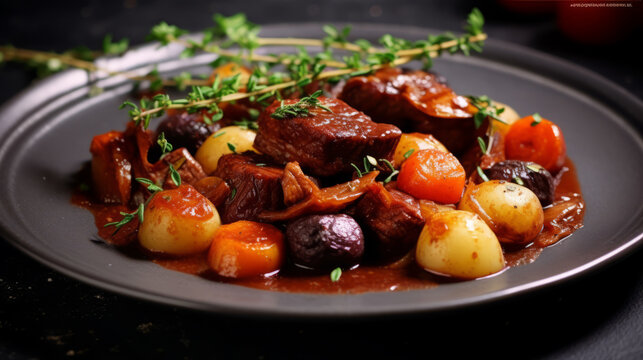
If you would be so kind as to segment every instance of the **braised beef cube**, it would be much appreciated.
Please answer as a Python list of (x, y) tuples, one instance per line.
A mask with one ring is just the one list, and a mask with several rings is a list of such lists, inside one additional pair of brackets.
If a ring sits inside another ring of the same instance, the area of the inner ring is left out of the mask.
[(135, 151), (128, 140), (124, 133), (117, 131), (112, 131), (107, 133), (95, 136), (92, 140), (90, 147), (92, 158), (91, 166), (93, 189), (95, 195), (100, 202), (107, 203), (115, 203), (128, 204), (130, 199), (132, 183), (132, 162), (135, 157)]
[(194, 158), (185, 148), (181, 148), (175, 150), (163, 157), (160, 161), (168, 166), (167, 173), (163, 184), (173, 184), (171, 187), (174, 188), (175, 186), (171, 180), (171, 174), (169, 170), (169, 166), (171, 163), (181, 178), (181, 183), (193, 185), (207, 176), (201, 165)]
[(372, 248), (379, 259), (386, 260), (395, 259), (408, 253), (416, 243), (424, 224), (424, 219), (421, 213), (419, 202), (411, 196), (395, 189), (388, 189), (377, 182), (366, 192), (353, 211), (357, 220), (362, 224), (362, 228), (367, 234), (367, 247)]
[(457, 95), (436, 75), (419, 70), (413, 71), (396, 68), (384, 68), (368, 76), (361, 76), (352, 78), (347, 81), (339, 97), (351, 106), (369, 115), (374, 121), (396, 125), (406, 132), (414, 131), (433, 135), (452, 152), (458, 155), (465, 151), (469, 145), (475, 141), (476, 135), (472, 110), (466, 98)]
[[(282, 104), (277, 100), (261, 114), (258, 121), (259, 128), (254, 143), (256, 149), (283, 164), (296, 160), (308, 174), (319, 176), (329, 176), (353, 171), (351, 163), (362, 164), (364, 156), (370, 155), (377, 159), (384, 158), (390, 161), (402, 132), (393, 125), (375, 123), (366, 115), (352, 108), (340, 100), (323, 97), (319, 97), (321, 104), (328, 107), (330, 111), (317, 107), (310, 107), (308, 115), (277, 118), (271, 116)], [(298, 100), (284, 100), (283, 105), (294, 105)]]
[(262, 166), (265, 162), (250, 154), (226, 154), (219, 159), (217, 168), (213, 175), (223, 179), (230, 188), (230, 194), (222, 206), (221, 218), (223, 223), (229, 223), (240, 220), (258, 220), (258, 214), (266, 210), (278, 210), (284, 207), (281, 180), (283, 169), (269, 166)]

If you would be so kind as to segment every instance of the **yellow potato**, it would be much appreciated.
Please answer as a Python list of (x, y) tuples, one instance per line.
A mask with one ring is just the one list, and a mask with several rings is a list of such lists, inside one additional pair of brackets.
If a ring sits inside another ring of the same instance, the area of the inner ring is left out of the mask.
[(141, 245), (150, 251), (174, 255), (184, 255), (202, 252), (209, 248), (215, 233), (221, 224), (219, 215), (213, 204), (190, 185), (182, 185), (175, 189), (161, 191), (155, 194), (146, 207), (143, 221), (139, 227), (138, 238)]
[(213, 70), (213, 71), (210, 75), (209, 80), (210, 84), (214, 82), (217, 76), (222, 80), (233, 76), (240, 73), (240, 80), (239, 78), (241, 84), (246, 84), (250, 75), (251, 75), (252, 71), (248, 69), (248, 68), (234, 62), (230, 62), (220, 66)]
[(491, 229), (474, 213), (456, 210), (450, 210), (434, 214), (424, 227), (419, 237), (416, 249), (416, 260), (419, 266), (432, 272), (459, 278), (469, 279), (483, 277), (500, 271), (506, 266), (501, 246)]
[(448, 152), (445, 146), (436, 139), (431, 134), (413, 133), (403, 133), (395, 150), (393, 158), (393, 164), (396, 168), (400, 166), (403, 161), (406, 160), (405, 154), (409, 153), (411, 150), (415, 151), (427, 149), (434, 149)]
[(526, 187), (502, 180), (492, 180), (474, 186), (466, 191), (461, 201), (458, 205), (458, 209), (473, 212), (479, 215), (495, 233), (500, 242), (511, 244), (525, 244), (531, 242), (540, 232), (543, 226), (544, 216), (542, 207), (536, 195)]
[(504, 110), (498, 117), (509, 125), (518, 120), (521, 118), (519, 114), (511, 107), (503, 103), (502, 103), (494, 101), (491, 103), (497, 108), (504, 108)]
[(229, 126), (221, 129), (210, 136), (201, 146), (197, 151), (194, 158), (200, 163), (207, 174), (211, 174), (216, 170), (218, 163), (220, 157), (225, 154), (229, 154), (235, 152), (239, 153), (250, 150), (254, 151), (253, 144), (256, 134), (254, 131), (237, 126)]

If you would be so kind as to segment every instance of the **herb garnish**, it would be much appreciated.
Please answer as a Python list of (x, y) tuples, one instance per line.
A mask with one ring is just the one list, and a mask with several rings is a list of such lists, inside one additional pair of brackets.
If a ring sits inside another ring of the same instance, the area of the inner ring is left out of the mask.
[(162, 152), (162, 156), (172, 151), (173, 150), (173, 146), (169, 143), (165, 136), (164, 132), (161, 132), (157, 139), (157, 143), (160, 147)]
[(106, 227), (114, 226), (115, 230), (112, 234), (113, 237), (122, 227), (136, 218), (138, 218), (139, 222), (142, 223), (144, 219), (144, 212), (145, 204), (140, 204), (136, 211), (131, 213), (123, 212), (119, 213), (124, 217), (120, 221), (107, 223), (103, 226)]
[(330, 274), (330, 278), (332, 282), (337, 282), (341, 278), (342, 272), (341, 268), (339, 267), (338, 267), (333, 270), (332, 270)]
[(479, 128), (487, 117), (492, 118), (502, 123), (506, 124), (506, 122), (499, 117), (503, 113), (505, 109), (504, 107), (499, 108), (492, 104), (491, 99), (485, 95), (480, 96), (467, 96), (471, 104), (479, 110), (474, 115), (474, 119), (475, 129)]
[(482, 152), (482, 154), (486, 154), (488, 149), (487, 150), (487, 146), (485, 142), (481, 137), (477, 137), (477, 140), (480, 148)]
[(333, 112), (330, 108), (322, 104), (318, 97), (323, 94), (323, 90), (319, 90), (308, 96), (302, 97), (297, 103), (290, 105), (284, 105), (284, 101), (281, 102), (281, 106), (276, 109), (270, 116), (277, 119), (283, 119), (291, 117), (304, 117), (309, 115), (310, 109), (312, 107), (317, 107), (329, 112)]
[(539, 113), (534, 113), (532, 116), (534, 120), (531, 124), (531, 126), (535, 126), (539, 124), (543, 120)]
[(489, 179), (480, 166), (477, 166), (476, 170), (480, 178), (485, 182), (489, 181)]
[[(263, 38), (259, 36), (259, 26), (248, 21), (243, 13), (230, 16), (214, 15), (214, 27), (205, 31), (201, 39), (186, 38), (187, 30), (163, 22), (153, 27), (147, 39), (158, 42), (160, 47), (177, 43), (185, 48), (180, 57), (191, 57), (200, 52), (217, 53), (218, 59), (211, 65), (216, 66), (231, 62), (249, 65), (251, 74), (242, 85), (239, 75), (228, 79), (216, 79), (211, 86), (207, 80), (195, 79), (187, 72), (169, 79), (163, 79), (155, 69), (144, 76), (102, 68), (91, 62), (102, 53), (120, 54), (126, 50), (129, 44), (126, 39), (115, 42), (108, 35), (103, 44), (103, 52), (98, 52), (83, 48), (61, 54), (40, 52), (0, 45), (0, 58), (4, 61), (21, 61), (39, 64), (46, 74), (72, 66), (94, 72), (101, 71), (111, 76), (116, 75), (147, 83), (151, 90), (171, 85), (183, 90), (192, 85), (192, 90), (184, 99), (172, 99), (164, 94), (157, 96), (151, 101), (147, 99), (138, 104), (127, 102), (120, 108), (127, 108), (131, 119), (147, 127), (151, 118), (160, 117), (167, 109), (184, 109), (191, 113), (205, 108), (207, 113), (203, 120), (208, 124), (222, 118), (223, 114), (218, 104), (247, 98), (260, 104), (270, 97), (281, 98), (280, 91), (304, 86), (315, 80), (332, 82), (347, 77), (363, 75), (388, 66), (398, 66), (414, 60), (421, 61), (426, 68), (431, 67), (433, 57), (437, 57), (445, 50), (451, 54), (460, 51), (467, 55), (472, 51), (482, 51), (481, 45), (487, 37), (483, 32), (484, 18), (478, 9), (474, 9), (467, 17), (466, 33), (459, 37), (449, 33), (428, 36), (426, 40), (410, 41), (385, 34), (378, 40), (379, 48), (362, 38), (349, 42), (350, 26), (339, 30), (331, 26), (324, 26), (326, 36), (322, 39), (282, 38)], [(261, 46), (296, 46), (298, 54), (272, 55), (257, 54), (255, 50)], [(343, 61), (333, 54), (332, 49), (339, 49), (351, 52), (351, 56), (342, 56)], [(308, 54), (306, 47), (322, 47), (326, 50), (314, 55)], [(271, 71), (275, 65), (285, 65), (286, 72)]]

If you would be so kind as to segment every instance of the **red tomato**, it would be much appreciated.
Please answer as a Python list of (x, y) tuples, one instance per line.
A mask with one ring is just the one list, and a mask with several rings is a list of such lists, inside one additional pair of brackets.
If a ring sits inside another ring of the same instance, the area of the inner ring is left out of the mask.
[(432, 149), (427, 149), (414, 152), (407, 160), (402, 163), (397, 180), (397, 185), (399, 189), (419, 199), (431, 200), (447, 204), (455, 203), (460, 200), (464, 188), (465, 180), (465, 173), (464, 169), (456, 157), (448, 152)]
[(561, 169), (564, 164), (566, 157), (566, 146), (561, 129), (554, 123), (544, 118), (536, 124), (534, 124), (535, 118), (531, 115), (518, 120), (511, 125), (506, 135), (505, 144), (505, 152), (507, 159), (514, 160), (532, 161), (539, 164), (551, 172), (554, 173)]

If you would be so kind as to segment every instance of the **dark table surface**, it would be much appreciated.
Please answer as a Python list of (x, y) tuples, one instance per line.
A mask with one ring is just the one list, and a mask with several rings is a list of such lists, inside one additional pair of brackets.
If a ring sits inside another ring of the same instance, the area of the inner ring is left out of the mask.
[[(237, 358), (263, 359), (284, 358), (328, 359), (349, 357), (426, 358), (439, 354), (453, 357), (483, 355), (505, 358), (588, 359), (643, 359), (643, 248), (615, 263), (563, 284), (487, 305), (430, 315), (357, 321), (312, 322), (234, 317), (201, 313), (144, 302), (100, 290), (50, 270), (0, 240), (0, 359), (65, 358)], [(0, 44), (10, 43), (18, 47), (60, 51), (80, 45), (98, 48), (105, 33), (112, 33), (116, 39), (128, 37), (134, 45), (142, 43), (150, 27), (162, 20), (196, 31), (209, 26), (211, 13), (231, 14), (242, 11), (253, 21), (261, 24), (310, 21), (337, 22), (378, 22), (420, 26), (458, 31), (466, 14), (473, 6), (472, 2), (384, 1), (313, 1), (273, 0), (261, 2), (241, 0), (233, 1), (91, 1), (39, 2), (0, 2)], [(487, 31), (491, 37), (541, 50), (577, 63), (599, 73), (642, 98), (640, 57), (635, 57), (635, 39), (640, 39), (640, 32), (614, 45), (599, 48), (580, 46), (561, 37), (551, 16), (516, 16), (490, 4), (481, 7), (488, 20)], [(0, 71), (0, 104), (30, 84), (32, 77), (19, 66), (7, 64)]]

